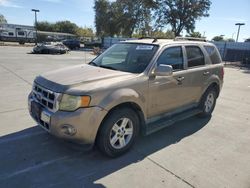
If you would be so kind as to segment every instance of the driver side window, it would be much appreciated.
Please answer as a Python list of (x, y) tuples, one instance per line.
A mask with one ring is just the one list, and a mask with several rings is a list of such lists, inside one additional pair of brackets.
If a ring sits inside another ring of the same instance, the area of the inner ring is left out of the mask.
[(183, 57), (182, 48), (180, 47), (170, 47), (163, 51), (159, 58), (158, 57), (157, 64), (159, 65), (161, 64), (170, 65), (172, 66), (174, 71), (182, 70), (183, 68)]

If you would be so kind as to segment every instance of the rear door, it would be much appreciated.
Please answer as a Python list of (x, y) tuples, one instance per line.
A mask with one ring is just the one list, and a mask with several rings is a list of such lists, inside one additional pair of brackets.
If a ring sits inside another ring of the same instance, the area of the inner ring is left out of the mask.
[(189, 94), (188, 94), (191, 101), (199, 102), (201, 96), (203, 92), (204, 87), (206, 84), (208, 79), (211, 74), (212, 73), (208, 70), (210, 69), (208, 63), (209, 63), (207, 58), (204, 54), (206, 53), (202, 47), (203, 46), (195, 45), (185, 45), (185, 52), (187, 59), (187, 63), (186, 78), (189, 85), (192, 88)]

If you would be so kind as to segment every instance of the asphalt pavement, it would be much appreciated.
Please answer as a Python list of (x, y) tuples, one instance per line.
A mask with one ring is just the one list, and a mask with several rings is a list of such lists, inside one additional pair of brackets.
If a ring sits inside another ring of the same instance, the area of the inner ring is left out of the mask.
[(71, 144), (57, 139), (47, 133), (42, 129), (30, 118), (27, 108), (27, 97), (31, 89), (34, 78), (41, 73), (68, 66), (87, 62), (94, 58), (91, 52), (73, 51), (64, 55), (39, 55), (29, 54), (31, 47), (15, 47), (1, 46), (0, 51), (0, 182), (0, 187), (39, 187), (43, 188), (50, 187), (101, 187), (152, 188), (157, 187), (168, 188), (196, 187), (213, 188), (250, 188), (250, 70), (231, 68), (225, 68), (225, 83), (211, 118), (203, 119), (193, 117), (146, 137), (140, 137), (131, 151), (123, 156), (115, 159), (111, 159), (104, 156), (96, 149), (85, 151), (80, 146)]

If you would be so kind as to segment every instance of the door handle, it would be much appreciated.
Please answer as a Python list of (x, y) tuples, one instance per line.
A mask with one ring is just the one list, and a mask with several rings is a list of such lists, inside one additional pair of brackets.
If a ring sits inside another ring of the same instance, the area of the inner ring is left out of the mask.
[(186, 77), (179, 77), (175, 79), (179, 82), (182, 82), (185, 78)]
[(204, 71), (206, 72), (203, 72), (204, 77), (205, 76), (210, 74), (210, 72), (208, 71)]

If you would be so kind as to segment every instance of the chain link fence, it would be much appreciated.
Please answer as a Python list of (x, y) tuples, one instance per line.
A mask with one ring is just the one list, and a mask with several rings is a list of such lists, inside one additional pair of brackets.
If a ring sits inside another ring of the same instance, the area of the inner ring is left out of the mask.
[(216, 45), (221, 55), (223, 62), (224, 60), (226, 64), (237, 64), (241, 66), (250, 66), (250, 42), (211, 42), (214, 43)]

